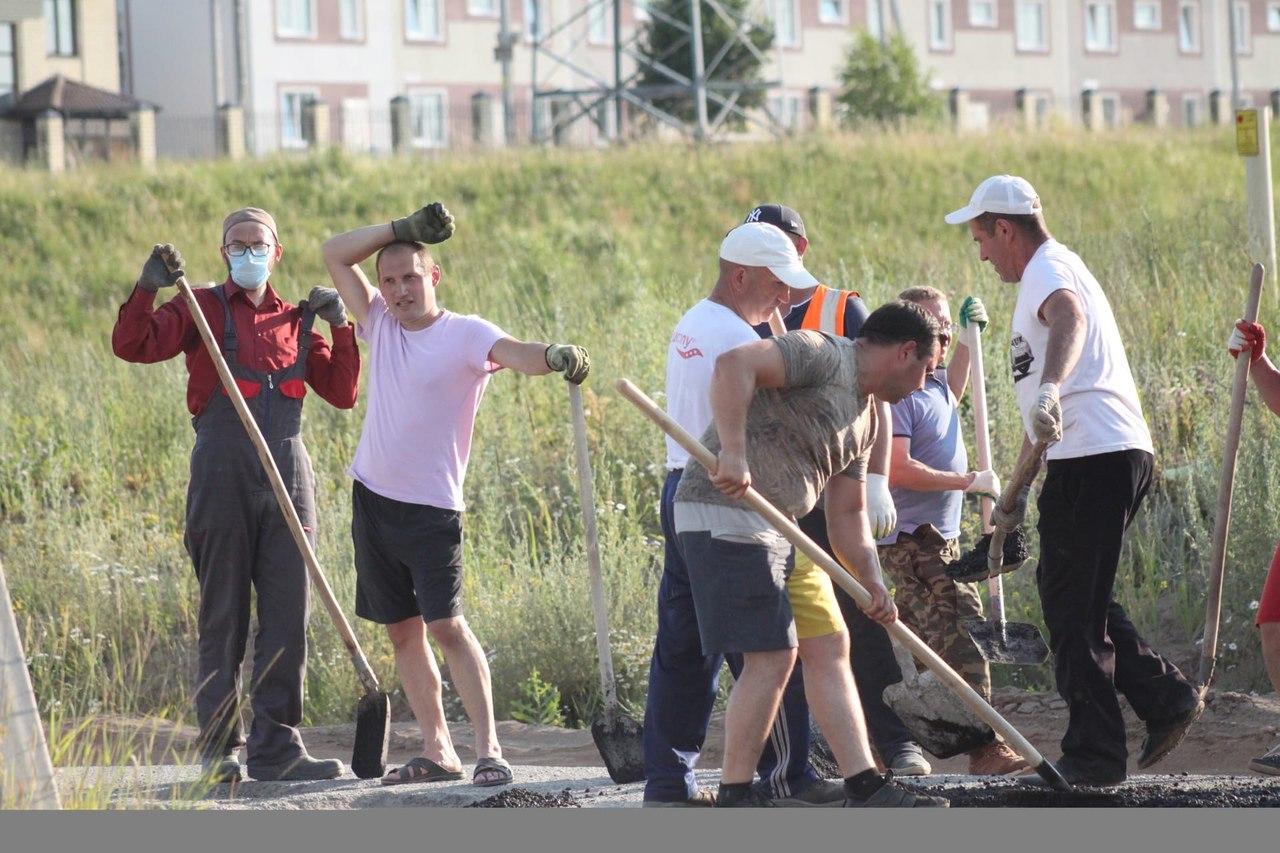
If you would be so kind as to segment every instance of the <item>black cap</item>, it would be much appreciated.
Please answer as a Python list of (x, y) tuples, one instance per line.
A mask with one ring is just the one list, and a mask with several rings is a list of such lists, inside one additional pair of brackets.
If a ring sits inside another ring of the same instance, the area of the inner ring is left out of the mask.
[(771, 203), (759, 205), (752, 209), (744, 220), (744, 223), (757, 222), (762, 222), (773, 225), (790, 234), (807, 239), (802, 218), (794, 209), (780, 204)]

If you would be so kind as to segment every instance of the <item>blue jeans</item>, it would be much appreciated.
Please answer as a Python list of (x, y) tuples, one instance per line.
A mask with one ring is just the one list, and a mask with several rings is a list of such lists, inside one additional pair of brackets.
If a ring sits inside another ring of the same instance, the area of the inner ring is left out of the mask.
[[(682, 472), (678, 470), (669, 472), (661, 496), (661, 520), (665, 543), (664, 567), (658, 595), (657, 635), (651, 660), (644, 726), (644, 747), (646, 774), (645, 801), (682, 801), (691, 797), (699, 790), (693, 771), (703, 747), (718, 687), (718, 675), (725, 656), (703, 654), (687, 570), (678, 550), (672, 515), (674, 494)], [(819, 778), (808, 762), (810, 739), (809, 714), (798, 662), (788, 683), (757, 770), (775, 798), (797, 793)], [(741, 655), (728, 655), (728, 662), (735, 677), (742, 669)]]

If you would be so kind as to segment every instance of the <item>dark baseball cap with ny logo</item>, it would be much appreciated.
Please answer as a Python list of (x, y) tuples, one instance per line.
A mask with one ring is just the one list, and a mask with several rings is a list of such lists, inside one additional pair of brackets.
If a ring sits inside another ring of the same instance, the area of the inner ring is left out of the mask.
[(788, 233), (807, 239), (803, 221), (799, 214), (792, 208), (776, 203), (760, 204), (753, 208), (744, 219), (744, 223), (759, 222), (773, 225)]

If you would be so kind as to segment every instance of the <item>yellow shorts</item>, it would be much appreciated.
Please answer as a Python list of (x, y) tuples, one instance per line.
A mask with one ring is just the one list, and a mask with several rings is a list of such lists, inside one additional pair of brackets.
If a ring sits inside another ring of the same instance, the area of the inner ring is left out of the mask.
[(798, 639), (809, 639), (828, 635), (845, 629), (845, 624), (834, 593), (833, 585), (828, 575), (805, 555), (797, 550), (795, 556), (795, 566), (787, 582), (786, 587), (793, 613)]

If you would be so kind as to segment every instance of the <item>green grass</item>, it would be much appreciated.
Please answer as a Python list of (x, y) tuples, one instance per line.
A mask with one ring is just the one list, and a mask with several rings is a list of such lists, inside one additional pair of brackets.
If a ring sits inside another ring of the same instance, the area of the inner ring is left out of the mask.
[[(594, 354), (587, 401), (616, 664), (624, 701), (634, 709), (643, 702), (660, 557), (656, 511), (663, 455), (660, 435), (611, 389), (619, 375), (660, 392), (667, 336), (680, 314), (712, 286), (719, 238), (757, 201), (781, 199), (803, 212), (812, 242), (808, 266), (831, 285), (861, 290), (873, 307), (909, 285), (931, 283), (955, 297), (980, 293), (1000, 331), (985, 338), (996, 459), (1007, 473), (1020, 435), (1002, 340), (1016, 292), (978, 261), (967, 234), (940, 221), (984, 176), (1006, 170), (1030, 177), (1044, 199), (1052, 232), (1082, 255), (1106, 288), (1118, 317), (1157, 446), (1158, 479), (1130, 538), (1116, 592), (1155, 645), (1190, 650), (1199, 631), (1231, 364), (1222, 352), (1229, 321), (1241, 312), (1247, 275), (1241, 169), (1228, 129), (1182, 134), (991, 136), (870, 135), (729, 148), (643, 148), (604, 152), (525, 152), (429, 162), (363, 160), (334, 155), (238, 164), (163, 165), (152, 174), (106, 169), (55, 177), (29, 172), (0, 172), (0, 255), (7, 260), (0, 306), (0, 548), (45, 716), (71, 719), (101, 710), (187, 720), (195, 638), (195, 583), (181, 540), (190, 434), (181, 361), (145, 366), (116, 361), (108, 343), (114, 315), (154, 242), (171, 240), (184, 252), (192, 281), (221, 278), (217, 226), (226, 210), (253, 203), (275, 212), (287, 250), (274, 282), (293, 301), (325, 279), (318, 248), (327, 235), (443, 199), (459, 219), (458, 234), (437, 253), (446, 273), (439, 296), (453, 310), (481, 313), (520, 338), (581, 342)], [(600, 701), (565, 390), (558, 378), (495, 377), (480, 413), (467, 487), (466, 612), (492, 658), (497, 712), (506, 717), (533, 670), (558, 689), (569, 721), (588, 720)], [(1280, 516), (1280, 424), (1254, 398), (1246, 419), (1224, 609), (1221, 685), (1266, 689), (1250, 621)], [(353, 601), (347, 476), (364, 410), (337, 412), (311, 397), (304, 431), (317, 468), (321, 562), (348, 613)], [(307, 722), (349, 721), (358, 688), (341, 645), (317, 603), (311, 627)], [(1039, 621), (1033, 578), (1026, 573), (1007, 579), (1009, 619)], [(395, 684), (390, 645), (374, 625), (355, 626), (379, 674)], [(1046, 684), (1047, 672), (1021, 673), (1023, 683)], [(1266, 294), (1262, 319), (1273, 317), (1274, 293)]]

